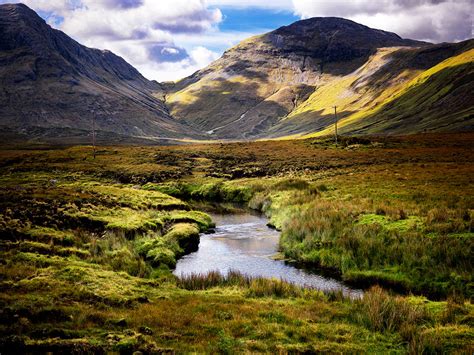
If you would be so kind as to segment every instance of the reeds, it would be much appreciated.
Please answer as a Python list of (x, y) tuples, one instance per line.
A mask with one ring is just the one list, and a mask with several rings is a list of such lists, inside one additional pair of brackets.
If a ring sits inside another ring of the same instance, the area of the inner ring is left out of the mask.
[(218, 271), (211, 271), (207, 273), (194, 273), (187, 275), (183, 275), (177, 279), (177, 283), (178, 287), (189, 290), (204, 290), (215, 287), (223, 287), (236, 286), (247, 290), (246, 295), (250, 297), (260, 297), (271, 296), (284, 298), (289, 297), (298, 297), (304, 295), (308, 290), (283, 280), (273, 279), (269, 279), (261, 277), (253, 277), (231, 269), (227, 274), (223, 274)]

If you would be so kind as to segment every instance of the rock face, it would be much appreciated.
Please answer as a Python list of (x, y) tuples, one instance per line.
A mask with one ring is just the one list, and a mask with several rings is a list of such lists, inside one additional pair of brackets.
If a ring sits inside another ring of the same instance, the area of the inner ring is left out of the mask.
[(340, 18), (329, 17), (325, 18), (313, 18), (296, 22), (288, 26), (282, 27), (263, 36), (262, 40), (265, 41), (275, 55), (291, 57), (298, 56), (317, 62), (322, 66), (329, 63), (350, 61), (360, 58), (366, 59), (373, 54), (377, 48), (385, 47), (426, 45), (427, 43), (401, 38), (396, 34), (380, 30), (373, 29), (346, 19)]
[(172, 119), (162, 99), (163, 92), (160, 84), (145, 79), (139, 72), (120, 57), (110, 52), (84, 47), (60, 31), (53, 29), (33, 11), (23, 4), (0, 4), (0, 126), (14, 132), (40, 136), (84, 137), (87, 142), (93, 119), (101, 138), (128, 136), (142, 137), (147, 136), (175, 138), (192, 137), (198, 136), (197, 132)]

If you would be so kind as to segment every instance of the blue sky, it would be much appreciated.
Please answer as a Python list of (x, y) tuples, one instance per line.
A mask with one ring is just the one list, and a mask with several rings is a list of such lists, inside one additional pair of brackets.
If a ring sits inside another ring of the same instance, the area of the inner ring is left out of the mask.
[(221, 7), (221, 11), (223, 15), (223, 19), (218, 28), (222, 31), (236, 31), (259, 32), (263, 32), (270, 31), (277, 28), (294, 22), (301, 18), (293, 13), (295, 12), (284, 10), (259, 8), (255, 7), (243, 8)]
[[(51, 26), (61, 30), (81, 43), (90, 47), (110, 50), (124, 58), (148, 78), (160, 81), (176, 80), (189, 75), (218, 58), (226, 49), (251, 36), (267, 32), (300, 19), (318, 16), (334, 16), (347, 18), (371, 27), (395, 32), (403, 37), (434, 42), (457, 41), (472, 38), (472, 0), (21, 0), (46, 20)], [(1, 4), (13, 0), (0, 0)]]

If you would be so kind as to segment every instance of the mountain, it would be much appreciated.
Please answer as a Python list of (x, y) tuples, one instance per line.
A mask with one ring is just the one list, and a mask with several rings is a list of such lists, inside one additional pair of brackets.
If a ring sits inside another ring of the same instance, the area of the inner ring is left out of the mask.
[(161, 137), (172, 138), (199, 137), (199, 133), (191, 128), (173, 119), (163, 101), (163, 89), (159, 83), (147, 80), (134, 68), (120, 57), (111, 52), (88, 48), (81, 45), (60, 31), (53, 29), (31, 9), (21, 4), (0, 4), (0, 121), (1, 131), (28, 137), (45, 137), (67, 141), (71, 139), (75, 142), (90, 141), (90, 134), (94, 119), (98, 137), (104, 140), (120, 141), (123, 137)]
[(175, 83), (160, 83), (148, 80), (122, 58), (110, 52), (85, 47), (58, 30), (53, 29), (31, 9), (21, 4), (0, 4), (0, 135), (4, 141), (36, 139), (71, 144), (91, 142), (92, 125), (96, 126), (99, 143), (158, 143), (188, 140), (294, 138), (333, 134), (334, 110), (336, 105), (340, 134), (404, 134), (435, 131), (461, 131), (474, 129), (474, 40), (457, 43), (432, 44), (403, 38), (393, 33), (370, 28), (342, 18), (315, 18), (299, 21), (271, 32), (247, 39), (224, 53), (222, 57), (196, 73)]
[[(167, 88), (166, 102), (173, 117), (207, 133), (210, 138), (249, 139), (285, 137), (300, 137), (333, 133), (334, 105), (338, 108), (341, 133), (411, 133), (425, 131), (473, 129), (472, 40), (457, 44), (444, 44), (438, 45), (401, 38), (397, 34), (373, 29), (342, 18), (311, 18), (244, 41), (224, 53), (222, 57), (207, 67)], [(441, 64), (446, 59), (449, 63)]]

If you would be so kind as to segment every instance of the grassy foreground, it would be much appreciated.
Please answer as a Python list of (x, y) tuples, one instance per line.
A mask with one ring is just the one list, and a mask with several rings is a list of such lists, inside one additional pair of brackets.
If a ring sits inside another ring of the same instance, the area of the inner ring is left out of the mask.
[[(88, 147), (49, 149), (4, 148), (0, 153), (1, 308), (0, 327), (2, 353), (46, 351), (79, 352), (214, 352), (411, 352), (473, 352), (474, 344), (472, 293), (474, 218), (474, 153), (471, 147), (474, 134), (455, 135), (429, 135), (401, 138), (344, 139), (337, 148), (328, 140), (241, 143), (166, 147), (102, 147), (94, 160)], [(346, 299), (339, 295), (301, 289), (277, 280), (251, 279), (239, 274), (221, 275), (214, 273), (177, 279), (170, 272), (179, 257), (197, 248), (199, 233), (214, 226), (208, 215), (190, 208), (189, 200), (229, 201), (245, 203), (268, 214), (273, 225), (282, 230), (281, 251), (286, 258), (338, 272), (345, 281), (368, 286), (377, 284), (416, 295), (394, 296), (376, 285), (360, 300)]]

